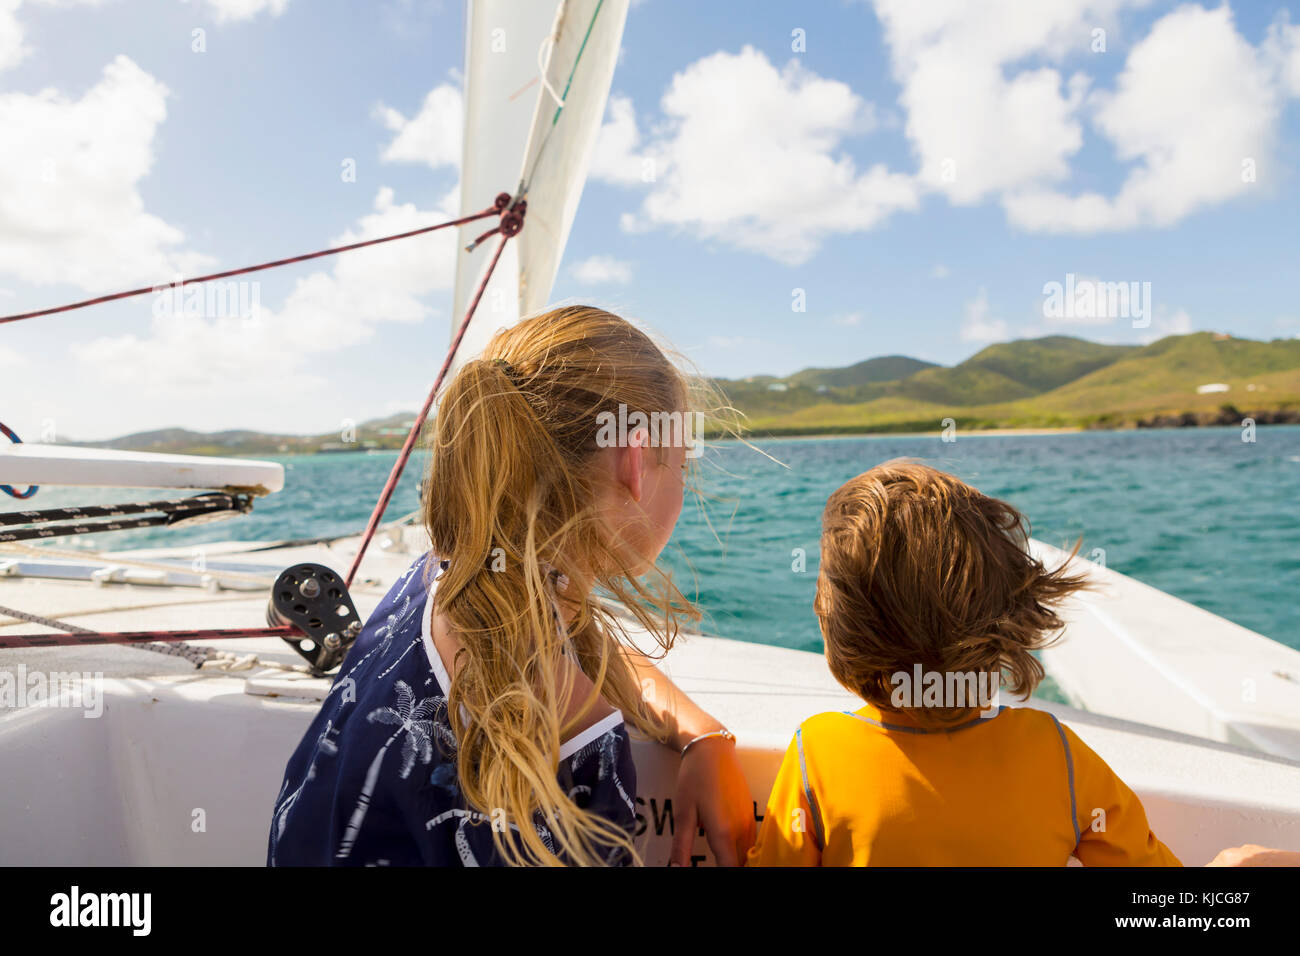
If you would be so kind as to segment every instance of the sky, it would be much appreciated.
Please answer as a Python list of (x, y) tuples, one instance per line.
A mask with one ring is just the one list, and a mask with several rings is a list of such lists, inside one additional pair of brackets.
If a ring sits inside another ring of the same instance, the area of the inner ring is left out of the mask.
[[(712, 376), (780, 375), (895, 353), (953, 365), (992, 342), (1057, 333), (1130, 344), (1203, 329), (1263, 340), (1300, 335), (1295, 279), (1300, 251), (1300, 13), (1293, 2), (1169, 3), (1150, 0), (789, 0), (635, 0), (588, 181), (552, 298), (601, 304), (652, 328)], [(0, 314), (10, 314), (412, 229), (446, 219), (457, 209), (465, 8), (449, 0), (0, 0)], [(420, 406), (449, 341), (454, 245), (444, 233), (259, 274), (257, 321), (166, 313), (152, 296), (0, 326), (0, 419), (29, 440), (98, 440), (162, 426), (310, 434)], [(1071, 275), (1079, 282), (1135, 283), (1150, 296), (1144, 322), (1111, 313), (1052, 314), (1044, 290)]]

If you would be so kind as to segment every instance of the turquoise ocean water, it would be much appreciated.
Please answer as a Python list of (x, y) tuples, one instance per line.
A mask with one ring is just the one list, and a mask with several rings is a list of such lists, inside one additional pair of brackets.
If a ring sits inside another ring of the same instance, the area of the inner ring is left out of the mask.
[[(715, 445), (701, 460), (703, 506), (689, 498), (665, 559), (706, 613), (703, 631), (742, 640), (818, 651), (821, 645), (811, 607), (815, 583), (820, 512), (828, 494), (844, 481), (879, 462), (898, 457), (913, 457), (958, 475), (987, 493), (1008, 500), (1029, 517), (1035, 538), (1066, 547), (1082, 536), (1084, 555), (1101, 548), (1108, 566), (1293, 647), (1300, 647), (1300, 426), (1259, 427), (1255, 443), (1244, 443), (1237, 428), (1192, 429), (1023, 436), (962, 436), (949, 445), (934, 437), (855, 437), (760, 442), (759, 447), (782, 465), (737, 442)], [(267, 541), (349, 534), (360, 531), (391, 468), (395, 453), (285, 457), (286, 489), (258, 503), (252, 515), (190, 529), (129, 531), (94, 536), (93, 546), (105, 549), (175, 546), (234, 539)], [(149, 499), (154, 492), (48, 488), (27, 502), (0, 501), (2, 510)], [(415, 509), (424, 460), (415, 456), (387, 515), (392, 519)], [(806, 571), (791, 571), (795, 548), (806, 551)], [(61, 539), (56, 546), (67, 548), (78, 539)]]

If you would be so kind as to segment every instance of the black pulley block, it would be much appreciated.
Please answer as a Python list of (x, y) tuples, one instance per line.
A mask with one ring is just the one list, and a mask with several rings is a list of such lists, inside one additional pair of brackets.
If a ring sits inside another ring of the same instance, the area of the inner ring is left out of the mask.
[(287, 637), (283, 639), (313, 666), (314, 673), (323, 674), (340, 665), (363, 625), (342, 578), (329, 568), (319, 564), (304, 563), (293, 566), (281, 573), (274, 586), (267, 612), (268, 625), (275, 627), (290, 625), (302, 632), (302, 636)]

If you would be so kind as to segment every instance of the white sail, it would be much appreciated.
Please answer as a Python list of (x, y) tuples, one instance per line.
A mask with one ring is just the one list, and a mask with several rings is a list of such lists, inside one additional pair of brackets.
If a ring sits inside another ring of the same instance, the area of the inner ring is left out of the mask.
[[(479, 353), (496, 330), (546, 306), (581, 195), (609, 93), (628, 8), (628, 0), (529, 0), (469, 0), (465, 80), (465, 120), (461, 175), (461, 214), (485, 209), (500, 192), (515, 194), (526, 180), (528, 208), (523, 232), (508, 243), (457, 356), (456, 367)], [(463, 248), (496, 221), (484, 220), (461, 228), (452, 324), (454, 335), (497, 245), (494, 237), (469, 253)]]

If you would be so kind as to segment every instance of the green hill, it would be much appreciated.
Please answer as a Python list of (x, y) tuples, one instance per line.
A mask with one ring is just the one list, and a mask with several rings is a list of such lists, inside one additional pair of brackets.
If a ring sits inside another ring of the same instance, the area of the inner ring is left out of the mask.
[(960, 364), (957, 368), (980, 368), (997, 373), (1038, 393), (1055, 389), (1111, 364), (1138, 350), (1138, 346), (1108, 345), (1065, 336), (1052, 336), (1043, 338), (991, 345)]
[[(756, 434), (931, 431), (949, 416), (968, 428), (1141, 427), (1151, 425), (1229, 423), (1250, 416), (1260, 422), (1300, 420), (1300, 338), (1262, 342), (1207, 333), (1168, 337), (1145, 347), (1107, 345), (1061, 336), (992, 345), (956, 366), (924, 368), (900, 380), (850, 388), (798, 389), (733, 394), (733, 403), (748, 415)], [(1228, 385), (1228, 391), (1197, 392), (1199, 386)], [(730, 396), (730, 383), (721, 383)]]
[(415, 413), (407, 412), (358, 423), (352, 434), (344, 435), (342, 431), (320, 435), (270, 434), (247, 430), (234, 430), (206, 433), (180, 428), (170, 428), (134, 433), (106, 441), (88, 442), (68, 441), (69, 445), (165, 453), (225, 456), (242, 455), (312, 454), (324, 451), (362, 451), (400, 448), (415, 417)]
[(979, 404), (1014, 400), (1034, 395), (1037, 391), (996, 371), (964, 363), (952, 368), (938, 367), (925, 370), (892, 385), (887, 394), (900, 396), (917, 402), (941, 404)]
[(888, 392), (923, 402), (945, 404), (978, 405), (1014, 401), (1055, 389), (1114, 362), (1138, 348), (1131, 346), (1104, 345), (1066, 336), (1052, 336), (992, 345), (952, 368), (936, 366), (904, 379)]
[[(1176, 414), (1187, 411), (1196, 412), (1228, 405), (1242, 408), (1285, 408), (1300, 399), (1300, 339), (1280, 339), (1269, 342), (1217, 337), (1210, 332), (1165, 338), (1038, 398), (1036, 404), (1044, 410), (1105, 418), (1139, 418), (1144, 414)], [(1228, 392), (1197, 393), (1196, 388), (1210, 384), (1228, 385)]]
[(1133, 347), (1103, 345), (1063, 335), (990, 346), (954, 367), (945, 367), (903, 356), (889, 356), (863, 361), (841, 369), (810, 368), (783, 379), (767, 376), (720, 383), (737, 407), (753, 418), (765, 419), (797, 414), (800, 421), (810, 418), (807, 409), (828, 405), (857, 405), (885, 399), (902, 399), (888, 404), (891, 409), (911, 405), (980, 405), (1011, 402), (1030, 397), (1072, 381), (1133, 351)]
[(843, 368), (807, 368), (784, 379), (788, 384), (806, 386), (814, 389), (819, 386), (836, 387), (849, 387), (901, 380), (925, 369), (939, 367), (934, 364), (905, 356), (895, 355), (869, 359)]

